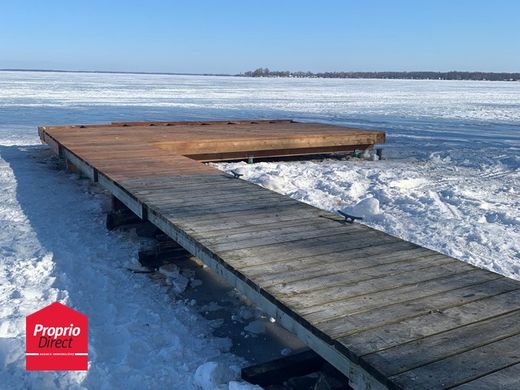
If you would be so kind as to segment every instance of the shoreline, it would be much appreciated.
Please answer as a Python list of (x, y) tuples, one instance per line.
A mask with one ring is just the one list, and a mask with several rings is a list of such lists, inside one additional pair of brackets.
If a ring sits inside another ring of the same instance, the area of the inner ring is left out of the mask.
[[(196, 76), (219, 77), (257, 78), (282, 79), (322, 79), (377, 80), (403, 80), (420, 81), (424, 80), (435, 81), (478, 81), (501, 82), (520, 82), (520, 73), (500, 72), (467, 72), (461, 71), (439, 72), (422, 71), (398, 72), (323, 72), (319, 73), (303, 72), (289, 72), (289, 75), (250, 75), (246, 74), (204, 73), (163, 72), (118, 71), (100, 70), (74, 70), (52, 69), (32, 69), (2, 68), (0, 72), (18, 72), (55, 73), (95, 74), (147, 75), (172, 76)], [(394, 74), (396, 73), (402, 74), (431, 73), (445, 74), (454, 73), (480, 74), (497, 75), (510, 75), (514, 77), (494, 80), (483, 78), (476, 79), (472, 78), (444, 78), (422, 77), (377, 77), (378, 74)], [(350, 74), (373, 74), (375, 77), (364, 77), (352, 76), (348, 77), (334, 76), (322, 76), (321, 73), (326, 74), (333, 74), (337, 73)], [(308, 73), (305, 75), (294, 75), (299, 73)]]

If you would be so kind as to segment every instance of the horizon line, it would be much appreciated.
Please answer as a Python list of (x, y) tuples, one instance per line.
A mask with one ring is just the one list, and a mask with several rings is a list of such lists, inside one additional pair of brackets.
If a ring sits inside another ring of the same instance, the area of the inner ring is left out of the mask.
[[(238, 74), (224, 73), (199, 73), (177, 72), (153, 72), (147, 71), (93, 70), (48, 69), (28, 68), (0, 68), (0, 72), (31, 72), (54, 73), (73, 73), (96, 74), (124, 74), (147, 75), (192, 76), (210, 76), (233, 77), (253, 77), (245, 74), (252, 71), (246, 71)], [(480, 73), (494, 75), (513, 75), (518, 76), (520, 72), (499, 72), (477, 71), (467, 71), (457, 70), (443, 71), (421, 70), (416, 70), (412, 71), (325, 71), (321, 72), (303, 71), (270, 71), (273, 72), (289, 72), (290, 74), (301, 73), (309, 73), (314, 76), (329, 73), (364, 73), (373, 74), (396, 73), (406, 74), (413, 73), (442, 73), (440, 74), (457, 73), (478, 74)], [(400, 78), (398, 77), (394, 79), (413, 80), (433, 80), (429, 78), (412, 79), (406, 78)], [(464, 78), (465, 81), (494, 81), (492, 80), (477, 80)], [(517, 80), (494, 80), (497, 81), (519, 81)], [(283, 77), (281, 76), (262, 76), (265, 77)], [(341, 79), (350, 79), (348, 76)], [(446, 79), (441, 79), (444, 81), (450, 81)], [(369, 80), (371, 77), (367, 77)], [(263, 77), (254, 77), (261, 78)]]
[[(186, 75), (214, 75), (231, 76), (244, 74), (246, 71), (239, 73), (218, 73), (204, 72), (200, 73), (194, 72), (171, 72), (149, 71), (136, 71), (114, 70), (92, 70), (70, 69), (28, 68), (0, 68), (0, 71), (30, 71), (53, 72), (89, 73), (111, 73), (134, 74)], [(520, 70), (515, 72), (497, 71), (473, 70), (457, 70), (453, 69), (449, 71), (416, 69), (417, 70), (379, 70), (375, 71), (365, 70), (338, 70), (316, 71), (304, 71), (300, 70), (296, 71), (286, 70), (269, 70), (275, 72), (287, 71), (293, 73), (299, 73), (299, 72), (316, 74), (325, 73), (412, 73), (421, 72), (444, 73), (456, 72), (467, 73), (479, 73), (502, 74), (513, 74), (520, 73)]]

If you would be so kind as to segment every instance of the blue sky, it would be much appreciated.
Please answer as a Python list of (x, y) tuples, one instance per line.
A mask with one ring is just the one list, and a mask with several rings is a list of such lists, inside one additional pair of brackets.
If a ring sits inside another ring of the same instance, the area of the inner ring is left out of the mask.
[(0, 68), (30, 68), (205, 73), (237, 73), (261, 67), (279, 70), (344, 71), (423, 70), (445, 71), (449, 70), (520, 71), (520, 0), (503, 0), (359, 1), (246, 1), (163, 1), (155, 0), (141, 1), (79, 0), (53, 1), (1, 0), (0, 5)]

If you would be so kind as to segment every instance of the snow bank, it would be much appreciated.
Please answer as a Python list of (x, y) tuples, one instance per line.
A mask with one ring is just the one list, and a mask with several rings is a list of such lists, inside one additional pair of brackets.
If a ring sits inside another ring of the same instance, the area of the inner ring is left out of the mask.
[(341, 210), (355, 216), (363, 216), (363, 223), (404, 239), (516, 279), (520, 279), (520, 168), (520, 164), (509, 167), (497, 162), (490, 161), (489, 156), (474, 155), (471, 163), (461, 159), (459, 151), (453, 155), (440, 156), (436, 153), (424, 160), (385, 160), (376, 162), (353, 159), (348, 161), (328, 160), (320, 162), (261, 163), (250, 165), (242, 163), (223, 163), (214, 165), (227, 172), (239, 167), (246, 169), (243, 178), (268, 188), (329, 211)]
[[(163, 287), (149, 279), (146, 275), (129, 272), (126, 267), (136, 267), (138, 244), (128, 235), (105, 231), (102, 208), (104, 196), (87, 181), (54, 169), (54, 162), (45, 146), (5, 146), (0, 143), (0, 275), (0, 387), (14, 389), (21, 388), (176, 388), (189, 389), (194, 387), (193, 374), (200, 365), (210, 360), (227, 367), (241, 365), (241, 360), (228, 353), (231, 341), (212, 336), (213, 329), (210, 322), (204, 319), (189, 305), (171, 300)], [(25, 316), (55, 301), (59, 301), (89, 315), (89, 372), (25, 372)], [(169, 269), (168, 278), (182, 291), (188, 281), (178, 271)]]

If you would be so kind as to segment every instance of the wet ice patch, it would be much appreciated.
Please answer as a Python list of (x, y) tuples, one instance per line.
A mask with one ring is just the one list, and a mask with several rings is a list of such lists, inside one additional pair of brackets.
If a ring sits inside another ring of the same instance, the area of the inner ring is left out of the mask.
[(264, 320), (260, 319), (255, 319), (257, 320), (251, 321), (246, 327), (245, 325), (244, 330), (248, 332), (256, 335), (260, 334), (265, 333), (266, 329), (266, 324)]

